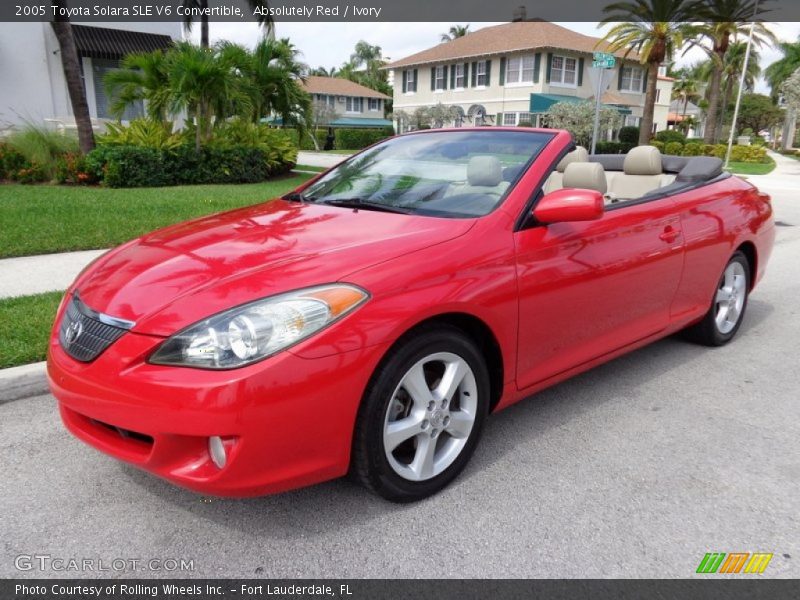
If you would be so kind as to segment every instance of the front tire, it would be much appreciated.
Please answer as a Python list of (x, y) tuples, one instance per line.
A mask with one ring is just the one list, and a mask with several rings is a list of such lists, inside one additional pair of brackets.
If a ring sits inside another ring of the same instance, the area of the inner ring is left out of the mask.
[(489, 376), (485, 361), (474, 342), (460, 329), (445, 325), (437, 325), (417, 331), (393, 349), (374, 374), (363, 399), (356, 426), (351, 473), (361, 483), (374, 492), (393, 502), (412, 502), (434, 494), (449, 484), (467, 464), (477, 444), (488, 413), (490, 389)]
[(750, 266), (747, 257), (741, 252), (737, 251), (730, 259), (716, 288), (714, 296), (709, 310), (701, 321), (686, 330), (686, 336), (692, 341), (709, 346), (721, 346), (729, 342), (736, 334), (742, 322), (747, 305), (750, 287)]

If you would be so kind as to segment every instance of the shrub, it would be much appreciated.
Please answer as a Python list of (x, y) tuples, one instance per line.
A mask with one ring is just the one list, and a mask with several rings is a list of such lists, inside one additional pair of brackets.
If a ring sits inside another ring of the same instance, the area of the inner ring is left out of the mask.
[(668, 155), (675, 155), (679, 156), (682, 154), (684, 145), (683, 143), (676, 141), (670, 141), (665, 144), (664, 153)]
[(532, 121), (528, 120), (520, 120), (517, 125), (517, 127), (533, 127)]
[[(29, 124), (22, 129), (11, 134), (7, 139), (7, 144), (24, 157), (26, 164), (19, 168), (34, 171), (24, 174), (21, 178), (27, 180), (35, 171), (40, 177), (39, 181), (55, 179), (59, 159), (68, 153), (74, 153), (78, 151), (78, 145), (77, 138), (70, 134), (63, 134), (47, 129), (46, 127)], [(19, 182), (20, 178), (11, 177)]]
[(656, 133), (655, 138), (658, 141), (664, 142), (665, 144), (669, 142), (679, 142), (682, 144), (686, 142), (686, 136), (682, 133), (678, 131), (674, 130), (663, 130)]
[(651, 140), (650, 145), (651, 145), (659, 149), (660, 152), (664, 153), (665, 149), (665, 145), (663, 142), (656, 140)]
[(30, 165), (29, 161), (17, 150), (8, 144), (4, 143), (0, 143), (0, 180), (6, 180), (13, 179), (13, 174), (23, 168)]
[(724, 159), (726, 154), (727, 148), (724, 144), (703, 144), (703, 156), (710, 156), (722, 159)]
[(108, 123), (106, 133), (97, 137), (98, 145), (118, 145), (147, 147), (161, 150), (170, 149), (175, 149), (184, 143), (184, 137), (181, 133), (173, 131), (173, 124), (152, 119), (139, 119), (132, 120), (127, 126), (120, 123)]
[(596, 154), (625, 154), (637, 145), (635, 144), (611, 141), (602, 141), (596, 143)]
[(766, 148), (761, 146), (742, 146), (736, 145), (732, 147), (731, 154), (731, 160), (735, 162), (761, 163), (768, 162)]
[(640, 132), (639, 128), (635, 126), (623, 126), (619, 131), (618, 137), (620, 142), (636, 145), (638, 143)]
[(260, 149), (264, 154), (269, 169), (274, 172), (291, 169), (296, 163), (298, 147), (296, 135), (292, 136), (290, 132), (296, 130), (284, 130), (271, 128), (263, 124), (258, 124), (240, 119), (233, 119), (218, 124), (213, 131), (213, 138), (209, 145), (213, 148), (227, 148), (246, 147)]
[(688, 157), (697, 156), (701, 156), (703, 153), (703, 145), (697, 142), (689, 142), (683, 146), (682, 155)]
[(392, 128), (368, 129), (334, 129), (336, 138), (334, 147), (338, 149), (355, 150), (359, 150), (385, 139), (394, 135)]
[(56, 182), (63, 184), (87, 184), (96, 183), (98, 180), (89, 170), (85, 157), (79, 153), (69, 153), (58, 159), (57, 163), (55, 177)]

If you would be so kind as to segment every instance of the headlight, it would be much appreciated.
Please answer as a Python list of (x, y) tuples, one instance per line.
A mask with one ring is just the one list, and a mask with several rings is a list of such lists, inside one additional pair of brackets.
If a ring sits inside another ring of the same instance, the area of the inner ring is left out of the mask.
[(353, 310), (368, 298), (368, 293), (354, 286), (341, 284), (332, 284), (299, 290), (263, 299), (225, 311), (193, 325), (177, 333), (164, 342), (148, 361), (158, 364), (196, 367), (210, 369), (228, 369), (241, 367), (268, 357), (308, 337)]

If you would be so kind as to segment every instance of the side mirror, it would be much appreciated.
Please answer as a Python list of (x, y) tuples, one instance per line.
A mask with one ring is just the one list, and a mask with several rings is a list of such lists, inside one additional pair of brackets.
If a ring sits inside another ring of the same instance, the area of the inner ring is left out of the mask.
[(599, 191), (587, 189), (566, 188), (549, 193), (540, 199), (533, 211), (533, 215), (538, 222), (548, 224), (553, 223), (597, 220), (602, 217), (604, 210), (603, 196)]

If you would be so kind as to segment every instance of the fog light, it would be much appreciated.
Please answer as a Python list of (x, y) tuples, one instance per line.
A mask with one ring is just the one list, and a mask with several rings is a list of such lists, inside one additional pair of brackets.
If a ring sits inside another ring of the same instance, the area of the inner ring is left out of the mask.
[(227, 459), (226, 450), (222, 439), (218, 436), (213, 436), (209, 438), (209, 453), (213, 463), (220, 469), (225, 467)]

